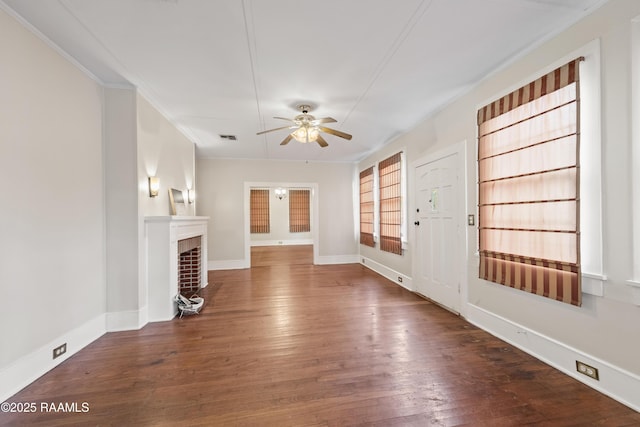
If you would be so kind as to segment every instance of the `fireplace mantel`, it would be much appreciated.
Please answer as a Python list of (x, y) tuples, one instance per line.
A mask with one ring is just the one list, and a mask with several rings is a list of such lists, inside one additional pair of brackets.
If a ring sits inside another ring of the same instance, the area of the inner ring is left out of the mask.
[(201, 263), (200, 288), (207, 287), (207, 226), (209, 217), (201, 216), (150, 216), (145, 218), (145, 236), (147, 259), (146, 277), (148, 294), (149, 321), (164, 321), (173, 319), (177, 313), (177, 307), (174, 299), (178, 292), (178, 241), (201, 235)]

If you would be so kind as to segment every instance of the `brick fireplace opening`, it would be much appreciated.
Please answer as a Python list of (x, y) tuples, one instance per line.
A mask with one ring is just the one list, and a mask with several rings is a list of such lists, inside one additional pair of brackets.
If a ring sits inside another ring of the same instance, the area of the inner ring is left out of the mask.
[(198, 236), (181, 240), (178, 241), (178, 288), (181, 295), (190, 296), (199, 291), (200, 287), (201, 269), (201, 236)]

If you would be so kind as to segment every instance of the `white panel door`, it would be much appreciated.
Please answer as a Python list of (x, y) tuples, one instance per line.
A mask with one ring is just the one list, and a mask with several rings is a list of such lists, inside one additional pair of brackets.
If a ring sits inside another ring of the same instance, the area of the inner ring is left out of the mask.
[(418, 270), (415, 287), (417, 292), (458, 313), (460, 309), (460, 260), (458, 256), (460, 207), (458, 205), (458, 152), (416, 167), (415, 171), (416, 185), (416, 207), (415, 218)]

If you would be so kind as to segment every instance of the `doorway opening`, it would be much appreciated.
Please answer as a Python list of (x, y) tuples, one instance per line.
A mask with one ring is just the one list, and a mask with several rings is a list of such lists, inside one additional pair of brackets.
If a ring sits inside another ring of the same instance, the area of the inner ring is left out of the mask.
[(318, 219), (317, 183), (253, 182), (245, 184), (245, 255), (247, 262), (251, 267), (273, 265), (285, 265), (314, 264), (318, 256), (317, 240), (318, 236)]

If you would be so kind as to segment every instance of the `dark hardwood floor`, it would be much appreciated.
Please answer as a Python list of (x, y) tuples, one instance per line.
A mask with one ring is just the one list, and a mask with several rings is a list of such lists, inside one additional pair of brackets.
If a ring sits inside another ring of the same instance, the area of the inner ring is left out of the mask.
[(207, 300), (201, 314), (167, 322), (149, 324), (139, 331), (108, 333), (8, 400), (12, 402), (71, 402), (88, 403), (88, 413), (44, 413), (20, 414), (0, 413), (0, 425), (237, 426), (340, 426), (363, 425), (388, 426), (595, 426), (640, 426), (639, 414), (471, 325), (456, 316), (390, 282), (360, 265), (315, 266), (295, 263), (304, 255), (298, 254), (293, 262), (242, 270), (210, 272), (210, 285), (200, 293)]

